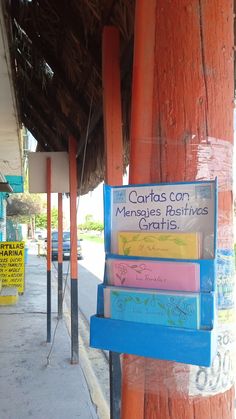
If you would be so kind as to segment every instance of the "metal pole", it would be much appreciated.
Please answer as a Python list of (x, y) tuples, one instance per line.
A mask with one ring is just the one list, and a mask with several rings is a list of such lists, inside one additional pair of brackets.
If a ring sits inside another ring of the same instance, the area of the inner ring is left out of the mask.
[(62, 193), (58, 193), (58, 318), (61, 319), (63, 315), (63, 250), (62, 252), (63, 246), (63, 212), (62, 197)]
[(110, 390), (110, 418), (113, 419), (120, 419), (120, 415), (121, 393), (121, 370), (120, 355), (119, 353), (110, 351), (109, 354), (109, 368)]
[(51, 342), (51, 158), (47, 158), (46, 163), (46, 175), (47, 195), (47, 342)]
[(74, 364), (78, 363), (78, 276), (77, 249), (77, 210), (76, 206), (77, 196), (77, 168), (76, 159), (77, 147), (77, 143), (74, 137), (70, 136), (69, 139), (69, 172), (70, 194), (70, 235), (71, 245), (70, 262), (71, 284), (71, 363)]

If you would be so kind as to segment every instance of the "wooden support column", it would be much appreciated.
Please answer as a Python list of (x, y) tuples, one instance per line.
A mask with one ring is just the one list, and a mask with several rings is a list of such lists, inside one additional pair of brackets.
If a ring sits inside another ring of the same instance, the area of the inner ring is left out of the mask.
[[(155, 14), (157, 0), (149, 0), (148, 2), (136, 0), (135, 21), (135, 46), (134, 53), (133, 72), (131, 122), (130, 164), (129, 177), (129, 183), (137, 183), (135, 184), (150, 182), (151, 174), (152, 144), (153, 143), (152, 134), (153, 117), (152, 113), (153, 103), (154, 74), (155, 52), (155, 23), (156, 19)], [(148, 44), (146, 41), (148, 38)]]
[[(153, 117), (152, 113), (153, 101), (155, 51), (155, 44), (156, 0), (142, 1), (136, 0), (135, 23), (135, 42), (133, 72), (132, 97), (131, 122), (130, 164), (129, 179), (129, 183), (137, 184), (150, 182), (151, 178), (151, 171), (152, 147), (153, 141), (152, 137), (153, 131)], [(123, 365), (122, 386), (122, 401), (121, 405), (122, 419), (127, 419), (131, 418), (140, 419), (144, 419), (145, 373), (145, 359), (136, 356), (124, 355)]]
[[(105, 156), (105, 161), (106, 171), (105, 182), (110, 185), (122, 185), (123, 181), (123, 147), (122, 130), (120, 76), (120, 50), (119, 31), (114, 27), (105, 27), (103, 32), (102, 57), (103, 100), (104, 126)], [(120, 367), (120, 354), (113, 352), (109, 352), (110, 389), (110, 415), (111, 419), (120, 419), (121, 372)]]
[(123, 150), (122, 127), (121, 104), (120, 77), (120, 50), (119, 33), (116, 28), (108, 26), (104, 28), (103, 35), (102, 77), (103, 81), (103, 102), (104, 124), (105, 150), (105, 156), (106, 162), (105, 167), (106, 173), (105, 180), (107, 184), (115, 186), (116, 185), (122, 185), (123, 181)]
[[(131, 154), (130, 183), (157, 182), (191, 181), (203, 179), (213, 179), (218, 175), (219, 183), (218, 260), (221, 265), (226, 263), (222, 255), (227, 254), (232, 261), (233, 250), (232, 228), (232, 181), (233, 99), (233, 2), (221, 0), (180, 0), (167, 1), (163, 0), (136, 0), (136, 9), (134, 69), (131, 124)], [(123, 368), (122, 419), (136, 418), (145, 419), (234, 419), (234, 389), (230, 380), (230, 346), (225, 348), (221, 342), (223, 336), (231, 336), (234, 326), (223, 321), (221, 315), (224, 310), (224, 292), (218, 289), (220, 306), (218, 312), (220, 320), (218, 352), (215, 367), (207, 369), (198, 367), (149, 359), (126, 357)], [(153, 88), (149, 90), (149, 106), (142, 94), (146, 87), (146, 77), (153, 83)], [(232, 281), (232, 274), (225, 269), (225, 279), (229, 286)], [(152, 125), (152, 133), (142, 125), (142, 119)], [(144, 53), (142, 44), (154, 55), (152, 59)], [(153, 15), (148, 15), (147, 4), (155, 9)], [(136, 407), (141, 399), (143, 408), (141, 415)], [(153, 32), (149, 30), (152, 24), (155, 36), (153, 46)], [(206, 379), (199, 383), (200, 373)], [(144, 150), (145, 140), (148, 150)], [(229, 292), (226, 297), (232, 298)]]
[(47, 189), (46, 187), (47, 193), (47, 342), (51, 342), (51, 253), (52, 249), (51, 242), (51, 190), (51, 158), (49, 157), (46, 161), (46, 183)]
[(79, 354), (78, 341), (78, 274), (77, 251), (77, 166), (76, 161), (77, 143), (74, 137), (70, 136), (69, 139), (69, 172), (70, 194), (70, 237), (71, 245), (70, 262), (71, 284), (71, 363), (74, 364), (78, 363)]
[(61, 319), (63, 315), (63, 208), (62, 193), (58, 193), (58, 318)]

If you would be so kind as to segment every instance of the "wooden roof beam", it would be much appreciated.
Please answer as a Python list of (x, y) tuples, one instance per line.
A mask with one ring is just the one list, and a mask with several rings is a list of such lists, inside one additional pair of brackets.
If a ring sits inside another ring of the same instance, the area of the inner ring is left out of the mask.
[(42, 113), (42, 108), (39, 108), (38, 103), (31, 99), (27, 98), (26, 100), (25, 98), (24, 109), (29, 111), (34, 118), (34, 119), (38, 124), (38, 125), (45, 134), (46, 132), (49, 139), (50, 137), (50, 143), (53, 150), (54, 151), (65, 151), (66, 148), (62, 146), (62, 142), (60, 137), (52, 128), (50, 124), (50, 119), (45, 120), (45, 115), (46, 114)]
[[(89, 58), (96, 68), (101, 68), (101, 57), (98, 50), (97, 45), (94, 45), (94, 39), (91, 39), (87, 40), (84, 33), (83, 29), (83, 25), (79, 16), (71, 11), (71, 9), (68, 5), (68, 0), (57, 0), (56, 2), (52, 2), (52, 6), (55, 10), (61, 20), (67, 28), (69, 30), (70, 30), (74, 37), (78, 42), (81, 45), (85, 48), (89, 43), (89, 47), (93, 49), (93, 54), (90, 53), (90, 49), (86, 47), (86, 53)], [(43, 0), (38, 0), (43, 4)]]
[(50, 146), (52, 147), (53, 151), (63, 151), (62, 147), (61, 147), (57, 137), (54, 132), (51, 128), (49, 124), (45, 121), (44, 117), (41, 113), (39, 109), (31, 102), (33, 101), (28, 98), (24, 100), (24, 113), (27, 113), (34, 121), (40, 132), (41, 132), (46, 135), (49, 140)]
[(106, 8), (104, 8), (102, 15), (102, 25), (104, 26), (109, 24), (110, 20), (113, 11), (114, 5), (115, 7), (116, 0), (108, 0), (106, 3)]
[[(24, 110), (26, 105), (32, 110), (32, 108), (36, 116), (39, 120), (41, 120), (42, 125), (48, 130), (53, 139), (53, 141), (52, 145), (54, 145), (55, 149), (59, 149), (61, 151), (65, 149), (65, 147), (60, 138), (55, 130), (53, 130), (52, 123), (52, 121), (48, 113), (43, 104), (35, 95), (35, 94), (32, 89), (28, 91), (24, 98), (23, 106)], [(49, 112), (50, 114), (50, 109)]]
[(13, 18), (19, 26), (25, 33), (33, 45), (36, 47), (38, 54), (42, 56), (42, 57), (52, 70), (54, 74), (58, 80), (63, 86), (67, 93), (72, 99), (76, 109), (84, 115), (88, 113), (88, 106), (86, 101), (80, 96), (76, 92), (76, 87), (68, 79), (63, 68), (61, 67), (60, 63), (54, 55), (47, 46), (47, 48), (42, 42), (42, 36), (39, 37), (31, 27), (29, 23), (23, 22), (19, 23), (19, 17), (16, 12), (16, 8), (14, 6), (12, 19)]
[(39, 143), (43, 150), (48, 151), (52, 151), (52, 147), (50, 145), (48, 139), (47, 141), (47, 137), (42, 136), (37, 130), (35, 127), (35, 126), (32, 121), (32, 118), (24, 113), (22, 113), (22, 121), (25, 126), (32, 134), (38, 143)]
[[(87, 86), (93, 72), (100, 73), (101, 65), (101, 56), (99, 46), (99, 39), (94, 38), (88, 34), (86, 37), (83, 28), (83, 24), (79, 15), (74, 13), (68, 5), (67, 1), (63, 0), (57, 0), (56, 2), (52, 2), (52, 6), (59, 17), (66, 30), (71, 32), (71, 33), (86, 55), (86, 59), (89, 63), (90, 71), (87, 71), (81, 74), (80, 79), (80, 89), (77, 90), (82, 94), (81, 98), (84, 98), (83, 92)], [(38, 0), (41, 1), (43, 5), (43, 0)], [(86, 104), (88, 107), (87, 102), (86, 100)]]
[[(123, 55), (121, 61), (121, 83), (127, 75), (129, 71), (132, 66), (132, 61), (133, 51), (132, 49), (133, 39), (131, 39), (123, 53)], [(91, 136), (92, 133), (103, 116), (103, 108), (102, 99), (96, 106), (91, 118), (90, 124), (88, 132), (88, 136)], [(85, 128), (81, 135), (80, 140), (78, 143), (77, 156), (79, 156), (83, 149), (85, 144), (87, 133), (87, 128)]]
[[(35, 92), (35, 96), (38, 97), (42, 96), (45, 101), (47, 102), (50, 109), (56, 118), (58, 118), (68, 132), (68, 135), (74, 135), (77, 140), (80, 136), (80, 133), (71, 120), (63, 114), (58, 103), (56, 99), (56, 94), (53, 90), (50, 85), (47, 85), (47, 89), (42, 90), (40, 84), (34, 76), (31, 78), (25, 69), (22, 59), (18, 60), (20, 55), (21, 54), (17, 53), (17, 62), (20, 64), (23, 75), (28, 82), (32, 87)], [(47, 90), (47, 95), (46, 93)]]
[[(53, 60), (50, 56), (50, 52), (45, 50), (45, 49), (41, 43), (39, 37), (34, 34), (36, 33), (31, 33), (25, 25), (21, 26), (18, 22), (17, 15), (15, 12), (13, 14), (18, 24), (26, 33), (29, 38), (34, 44), (52, 69), (54, 72)], [(131, 46), (133, 42), (132, 38), (128, 46), (124, 52), (122, 56), (121, 63), (121, 81), (127, 72), (127, 68), (130, 68), (128, 64), (130, 62), (132, 62), (132, 50)], [(92, 115), (90, 126), (88, 134), (90, 136), (96, 127), (102, 116), (102, 102), (97, 104), (97, 105)], [(87, 130), (86, 127), (81, 135), (78, 143), (78, 147), (77, 156), (80, 154), (83, 149), (86, 140)], [(56, 71), (56, 75), (62, 83), (66, 90), (68, 86), (64, 82), (59, 75), (60, 72)], [(68, 93), (78, 103), (78, 99), (70, 89)]]

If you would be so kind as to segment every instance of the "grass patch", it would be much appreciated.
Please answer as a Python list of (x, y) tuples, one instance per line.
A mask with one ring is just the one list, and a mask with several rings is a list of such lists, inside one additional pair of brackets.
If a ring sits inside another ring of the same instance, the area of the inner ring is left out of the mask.
[(79, 233), (78, 236), (78, 238), (80, 238), (84, 240), (92, 241), (93, 242), (102, 244), (104, 243), (104, 239), (102, 235), (102, 237), (88, 233)]

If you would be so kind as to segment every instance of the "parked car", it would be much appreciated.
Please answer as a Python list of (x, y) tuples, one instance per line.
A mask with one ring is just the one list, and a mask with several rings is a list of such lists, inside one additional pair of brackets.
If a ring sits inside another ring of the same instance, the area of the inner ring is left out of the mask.
[(34, 236), (36, 240), (45, 240), (45, 239), (47, 235), (46, 230), (37, 230), (36, 229), (35, 234)]
[[(70, 257), (71, 243), (70, 237), (70, 233), (71, 232), (67, 231), (63, 233), (63, 244), (62, 242), (63, 248), (63, 259), (69, 259)], [(57, 260), (58, 258), (58, 231), (53, 231), (52, 234), (52, 260)], [(77, 241), (77, 257), (78, 259), (82, 259), (82, 248), (81, 243), (81, 239)], [(46, 239), (45, 242), (47, 241)]]

